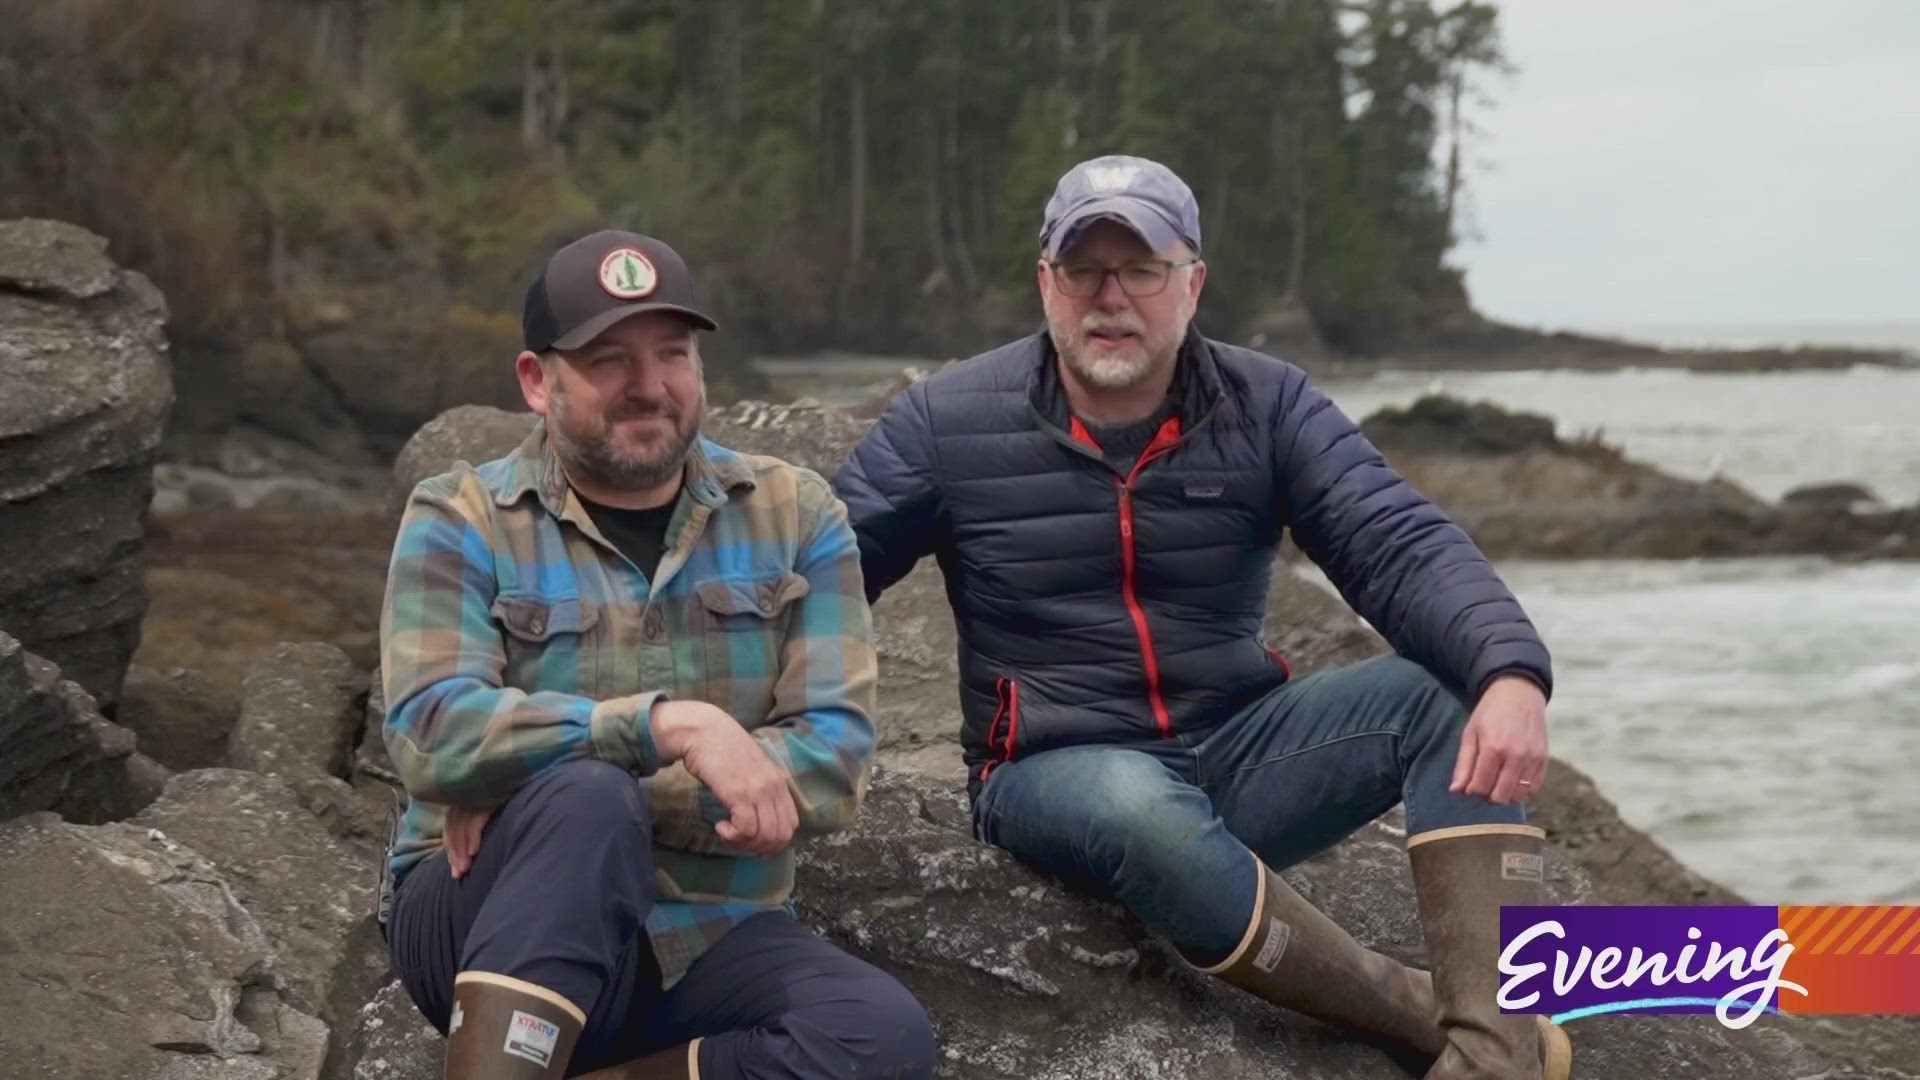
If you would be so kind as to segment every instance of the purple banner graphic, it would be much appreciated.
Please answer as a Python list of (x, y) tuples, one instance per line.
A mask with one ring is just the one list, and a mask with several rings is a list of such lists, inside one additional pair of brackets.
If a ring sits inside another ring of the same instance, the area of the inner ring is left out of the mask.
[(1755, 906), (1545, 906), (1502, 908), (1499, 1004), (1504, 1012), (1548, 1014), (1558, 1021), (1605, 1012), (1716, 1013), (1729, 1027), (1744, 1027), (1762, 1013), (1780, 1010), (1779, 993), (1801, 990), (1780, 977), (1791, 949), (1780, 929), (1776, 908)]

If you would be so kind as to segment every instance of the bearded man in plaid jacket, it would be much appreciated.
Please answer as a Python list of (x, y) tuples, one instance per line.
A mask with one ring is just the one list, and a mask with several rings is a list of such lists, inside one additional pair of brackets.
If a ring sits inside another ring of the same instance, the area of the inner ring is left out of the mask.
[(517, 378), (540, 423), (508, 457), (427, 478), (412, 491), (394, 549), (382, 622), (385, 741), (410, 796), (387, 860), (392, 897), (385, 924), (393, 965), (416, 1007), (449, 1039), (445, 1076), (472, 1080), (932, 1076), (935, 1040), (923, 1008), (893, 977), (826, 944), (792, 917), (793, 843), (847, 826), (861, 803), (873, 755), (876, 661), (856, 542), (842, 506), (820, 476), (776, 459), (730, 452), (698, 433), (705, 397), (696, 331), (717, 328), (698, 308), (685, 262), (661, 241), (605, 230), (558, 249), (528, 291)]

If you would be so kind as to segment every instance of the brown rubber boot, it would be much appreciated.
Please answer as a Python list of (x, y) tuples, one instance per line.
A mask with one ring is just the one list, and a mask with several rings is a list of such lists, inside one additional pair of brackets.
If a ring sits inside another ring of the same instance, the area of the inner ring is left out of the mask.
[(1497, 1003), (1500, 945), (1499, 918), (1501, 905), (1538, 905), (1546, 903), (1543, 830), (1526, 825), (1488, 825), (1438, 829), (1409, 837), (1407, 843), (1447, 1046), (1426, 1078), (1440, 1080), (1567, 1080), (1571, 1072), (1572, 1047), (1564, 1030), (1543, 1016), (1502, 1013)]
[(584, 1012), (557, 993), (525, 981), (493, 973), (465, 971), (455, 977), (455, 1002), (449, 1028), (444, 1080), (561, 1080), (585, 1021)]
[(1437, 1023), (1437, 1012), (1429, 976), (1360, 945), (1332, 920), (1301, 897), (1277, 874), (1261, 863), (1253, 918), (1236, 950), (1217, 966), (1200, 968), (1273, 1004), (1419, 1053), (1429, 1060), (1445, 1046), (1445, 1037)]
[(575, 1080), (699, 1080), (698, 1054), (699, 1038), (689, 1043), (678, 1045), (623, 1064), (581, 1075)]

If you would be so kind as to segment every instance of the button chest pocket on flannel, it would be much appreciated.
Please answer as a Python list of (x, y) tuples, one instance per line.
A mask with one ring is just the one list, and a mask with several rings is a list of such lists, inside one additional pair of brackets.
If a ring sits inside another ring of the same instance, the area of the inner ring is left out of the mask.
[(600, 614), (598, 607), (576, 598), (546, 599), (532, 596), (504, 594), (495, 598), (491, 611), (502, 630), (506, 659), (505, 684), (525, 688), (562, 688), (553, 680), (564, 678), (575, 687), (591, 684), (593, 662), (592, 649)]
[(797, 572), (782, 572), (769, 575), (704, 581), (695, 586), (704, 669), (701, 675), (715, 704), (727, 709), (747, 726), (757, 726), (772, 703), (773, 687), (779, 676), (782, 651), (794, 603), (810, 591), (809, 581)]

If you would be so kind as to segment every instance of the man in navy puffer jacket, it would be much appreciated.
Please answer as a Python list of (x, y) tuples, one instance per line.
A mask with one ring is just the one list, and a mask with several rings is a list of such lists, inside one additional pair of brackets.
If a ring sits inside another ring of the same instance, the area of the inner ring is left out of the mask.
[[(1550, 656), (1520, 606), (1464, 532), (1385, 464), (1363, 435), (1293, 364), (1205, 338), (1190, 324), (1205, 279), (1197, 206), (1189, 187), (1164, 166), (1140, 158), (1100, 157), (1062, 176), (1045, 212), (1037, 274), (1048, 330), (942, 370), (896, 397), (834, 478), (859, 540), (869, 601), (931, 554), (941, 567), (959, 632), (963, 750), (977, 834), (1043, 871), (1118, 898), (1194, 965), (1272, 1002), (1430, 1056), (1432, 1078), (1567, 1076), (1571, 1052), (1564, 1034), (1543, 1017), (1502, 1014), (1496, 1004), (1499, 905), (1545, 902), (1543, 836), (1521, 807), (1546, 773)], [(1409, 851), (1433, 973), (1411, 969), (1360, 946), (1274, 873), (1325, 849), (1401, 801), (1406, 804)], [(1259, 638), (1277, 546), (1286, 532), (1322, 568), (1347, 601), (1391, 642), (1396, 655), (1296, 679)]]

